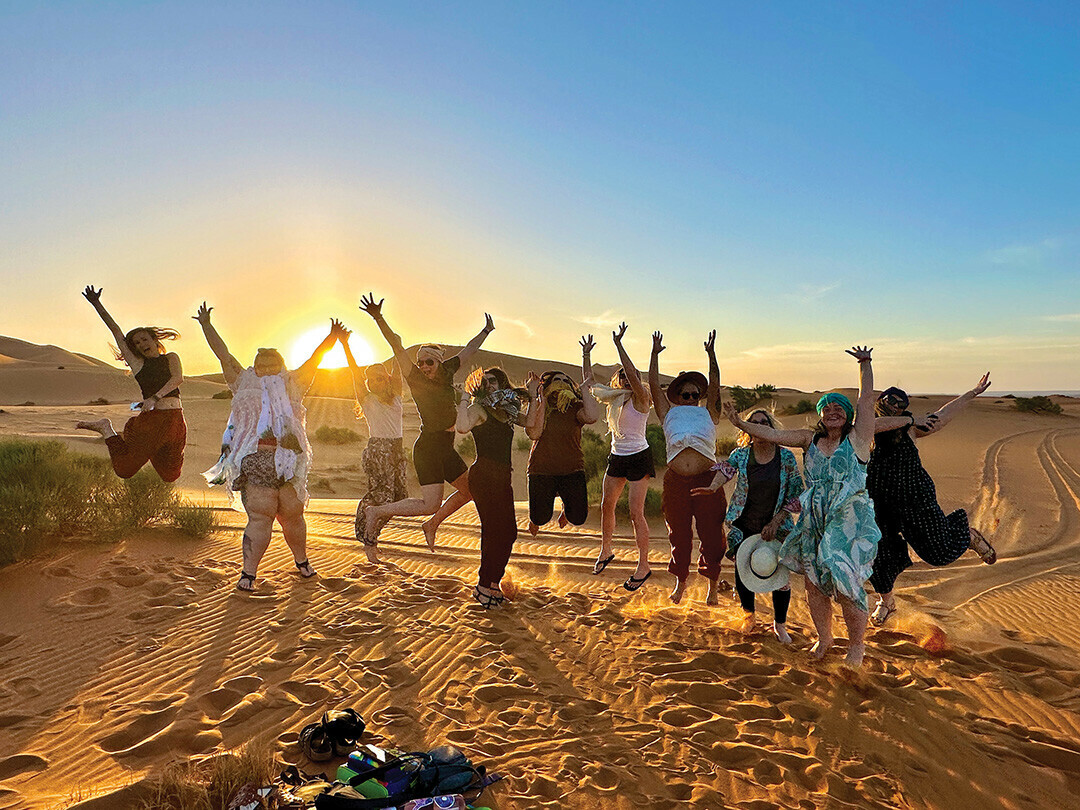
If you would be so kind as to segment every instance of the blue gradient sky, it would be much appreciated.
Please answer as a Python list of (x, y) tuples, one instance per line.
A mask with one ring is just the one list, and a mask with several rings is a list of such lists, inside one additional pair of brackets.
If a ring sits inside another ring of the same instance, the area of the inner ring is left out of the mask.
[(1080, 9), (1073, 3), (895, 4), (355, 3), (249, 4), (5, 3), (0, 6), (0, 274), (5, 292), (0, 333), (105, 356), (107, 335), (79, 292), (87, 282), (105, 286), (104, 300), (124, 327), (147, 321), (181, 328), (180, 350), (189, 372), (213, 371), (214, 363), (190, 314), (206, 298), (230, 347), (245, 361), (258, 345), (288, 346), (334, 314), (383, 353), (377, 331), (355, 306), (363, 289), (387, 296), (387, 317), (407, 341), (463, 342), (480, 328), (484, 309), (497, 318), (489, 349), (573, 361), (580, 333), (598, 333), (597, 362), (614, 362), (609, 329), (624, 317), (631, 325), (627, 346), (644, 367), (653, 328), (666, 332), (665, 371), (704, 366), (701, 339), (715, 326), (725, 382), (820, 388), (855, 383), (855, 367), (841, 350), (855, 342), (874, 344), (878, 382), (926, 392), (966, 389), (989, 367), (998, 389), (1080, 389)]

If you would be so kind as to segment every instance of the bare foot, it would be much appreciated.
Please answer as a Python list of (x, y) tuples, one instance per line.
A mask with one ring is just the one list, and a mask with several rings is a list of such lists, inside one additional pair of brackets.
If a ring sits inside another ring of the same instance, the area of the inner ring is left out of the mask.
[(855, 669), (861, 668), (863, 662), (865, 651), (865, 645), (861, 644), (857, 645), (850, 645), (849, 649), (844, 661), (845, 665)]
[(374, 506), (369, 506), (364, 508), (364, 517), (365, 527), (364, 536), (372, 541), (376, 541), (379, 531), (379, 519)]
[(720, 591), (717, 580), (709, 580), (708, 593), (707, 592), (706, 604), (709, 606), (718, 606), (720, 601), (719, 595)]
[(376, 564), (380, 562), (377, 552), (377, 545), (373, 544), (364, 544), (363, 547), (366, 557), (369, 563)]
[(81, 421), (76, 423), (75, 427), (78, 429), (84, 429), (93, 431), (102, 435), (102, 437), (107, 438), (117, 435), (113, 428), (110, 420), (106, 418), (92, 421)]
[(674, 604), (678, 604), (680, 603), (684, 593), (686, 585), (686, 579), (677, 579), (675, 587), (670, 595), (670, 601)]
[(428, 547), (431, 551), (435, 552), (435, 544), (437, 528), (437, 525), (430, 520), (423, 522), (422, 527)]
[(773, 631), (778, 640), (783, 644), (787, 645), (791, 643), (792, 639), (786, 628), (786, 624), (773, 621)]
[(813, 646), (810, 651), (811, 657), (817, 660), (823, 659), (827, 653), (829, 649), (833, 646), (834, 640), (830, 638), (828, 639), (819, 639)]
[(566, 528), (569, 523), (565, 513), (561, 513), (557, 523), (560, 528)]
[(530, 520), (528, 526), (528, 530), (533, 537), (536, 537), (538, 533), (540, 527), (534, 523)]

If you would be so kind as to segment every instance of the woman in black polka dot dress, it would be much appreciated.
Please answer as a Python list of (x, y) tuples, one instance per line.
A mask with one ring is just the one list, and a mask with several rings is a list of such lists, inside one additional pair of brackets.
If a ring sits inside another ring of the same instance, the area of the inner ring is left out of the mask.
[(870, 581), (880, 598), (870, 619), (880, 627), (897, 610), (893, 591), (895, 580), (912, 562), (908, 550), (909, 545), (923, 561), (935, 566), (949, 565), (971, 548), (986, 564), (996, 562), (996, 552), (983, 535), (969, 525), (966, 511), (958, 509), (946, 515), (938, 504), (934, 482), (922, 466), (915, 440), (938, 432), (969, 402), (990, 386), (988, 372), (973, 389), (951, 401), (919, 423), (908, 410), (909, 396), (899, 388), (889, 388), (880, 395), (877, 404), (876, 438), (867, 469), (867, 489), (873, 501), (877, 522), (882, 534)]

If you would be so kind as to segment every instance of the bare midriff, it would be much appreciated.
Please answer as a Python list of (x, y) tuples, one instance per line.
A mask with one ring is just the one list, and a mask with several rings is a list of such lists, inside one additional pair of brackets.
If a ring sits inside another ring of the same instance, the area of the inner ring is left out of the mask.
[(694, 449), (688, 447), (680, 451), (668, 464), (668, 468), (677, 474), (686, 477), (698, 475), (709, 470), (715, 462)]

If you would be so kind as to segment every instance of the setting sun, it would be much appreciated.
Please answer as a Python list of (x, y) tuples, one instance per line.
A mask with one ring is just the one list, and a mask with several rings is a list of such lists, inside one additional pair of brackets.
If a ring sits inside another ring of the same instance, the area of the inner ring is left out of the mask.
[[(292, 343), (288, 359), (289, 367), (295, 369), (307, 360), (327, 335), (328, 329), (321, 325), (304, 333)], [(361, 338), (351, 335), (349, 342), (350, 347), (358, 365), (365, 366), (375, 361), (374, 353), (370, 345)], [(320, 363), (320, 368), (339, 368), (347, 366), (347, 361), (341, 344), (335, 344)]]

